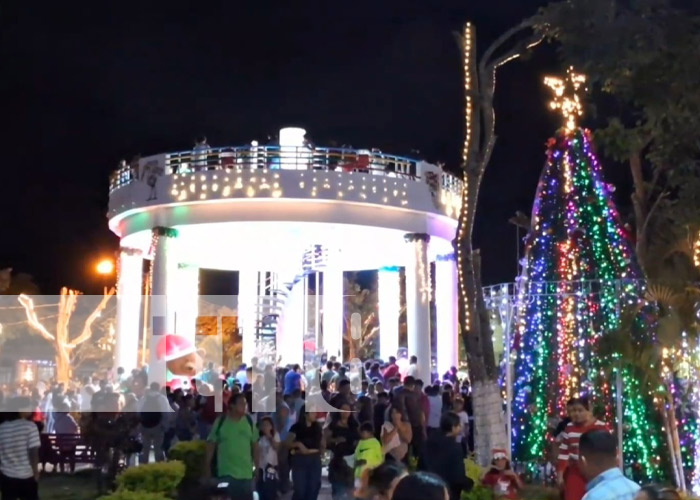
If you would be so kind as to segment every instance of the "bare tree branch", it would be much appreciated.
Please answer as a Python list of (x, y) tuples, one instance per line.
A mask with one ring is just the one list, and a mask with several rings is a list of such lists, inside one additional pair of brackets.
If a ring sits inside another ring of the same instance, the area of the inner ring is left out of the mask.
[(111, 288), (109, 291), (105, 291), (105, 293), (96, 309), (87, 318), (84, 324), (82, 333), (75, 339), (65, 346), (71, 349), (91, 338), (92, 334), (92, 325), (97, 318), (101, 315), (101, 313), (105, 308), (108, 302), (115, 292), (115, 288)]
[[(487, 62), (491, 59), (496, 51), (506, 42), (516, 34), (526, 29), (535, 27), (535, 18), (528, 18), (519, 24), (511, 28), (496, 39), (488, 48), (485, 52), (482, 61)], [(537, 35), (540, 42), (543, 38), (543, 35)], [(526, 48), (532, 45), (532, 40), (531, 40)]]
[(642, 226), (641, 233), (646, 235), (646, 230), (654, 212), (658, 207), (661, 201), (668, 196), (668, 192), (661, 192), (651, 207), (646, 215), (646, 217)]
[(46, 340), (55, 341), (55, 336), (49, 332), (39, 320), (35, 310), (34, 309), (34, 302), (30, 297), (24, 294), (20, 294), (17, 299), (23, 307), (24, 307), (28, 322), (31, 327), (39, 332)]

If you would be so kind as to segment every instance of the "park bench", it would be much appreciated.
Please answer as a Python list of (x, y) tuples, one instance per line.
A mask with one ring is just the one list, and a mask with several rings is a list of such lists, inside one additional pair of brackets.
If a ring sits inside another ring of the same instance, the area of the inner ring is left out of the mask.
[(86, 441), (84, 437), (79, 434), (41, 434), (40, 462), (44, 471), (47, 463), (52, 463), (54, 472), (60, 468), (61, 473), (66, 471), (66, 465), (71, 473), (75, 472), (75, 468), (76, 464), (95, 464), (95, 453)]

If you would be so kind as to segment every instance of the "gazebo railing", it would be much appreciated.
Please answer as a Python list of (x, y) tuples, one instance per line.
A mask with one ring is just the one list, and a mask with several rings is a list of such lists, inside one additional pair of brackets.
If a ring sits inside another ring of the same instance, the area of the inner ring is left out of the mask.
[[(439, 171), (438, 167), (410, 158), (386, 154), (376, 150), (318, 147), (296, 147), (261, 145), (252, 144), (235, 147), (206, 148), (170, 153), (139, 159), (123, 165), (112, 174), (110, 181), (110, 192), (137, 180), (144, 180), (149, 176), (183, 174), (213, 170), (253, 170), (258, 169), (281, 170), (309, 170), (355, 172), (416, 180), (427, 177), (426, 173)], [(461, 179), (446, 172), (440, 172), (440, 189), (458, 193), (461, 189)]]

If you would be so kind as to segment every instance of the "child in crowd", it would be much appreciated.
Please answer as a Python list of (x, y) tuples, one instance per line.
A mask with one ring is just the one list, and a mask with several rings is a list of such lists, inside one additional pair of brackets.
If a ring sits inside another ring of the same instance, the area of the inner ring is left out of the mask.
[(382, 464), (384, 460), (381, 443), (374, 437), (374, 428), (371, 422), (365, 422), (360, 425), (359, 431), (360, 435), (360, 440), (355, 450), (355, 469), (356, 487), (360, 486), (362, 476), (365, 469), (372, 469)]
[(278, 450), (280, 446), (280, 435), (275, 431), (273, 419), (269, 416), (265, 416), (260, 420), (259, 427), (260, 437), (258, 442), (259, 448), (258, 470), (257, 485), (256, 489), (259, 495), (260, 500), (276, 500), (279, 481), (278, 470)]
[(519, 490), (523, 488), (523, 483), (517, 474), (512, 470), (505, 450), (501, 449), (493, 450), (492, 466), (482, 480), (482, 484), (491, 488), (497, 498), (505, 498), (509, 500), (517, 500)]

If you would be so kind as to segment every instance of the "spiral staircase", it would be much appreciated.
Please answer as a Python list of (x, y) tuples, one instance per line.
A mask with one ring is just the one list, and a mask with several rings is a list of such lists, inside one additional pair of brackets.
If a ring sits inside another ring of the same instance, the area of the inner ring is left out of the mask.
[(326, 267), (328, 259), (328, 251), (321, 245), (311, 245), (303, 254), (300, 268), (290, 274), (267, 272), (265, 276), (264, 286), (258, 296), (255, 319), (255, 330), (256, 344), (260, 346), (274, 343), (276, 339), (278, 328), (285, 315), (285, 307), (291, 294), (295, 287), (300, 286), (305, 277), (311, 274), (322, 270)]

